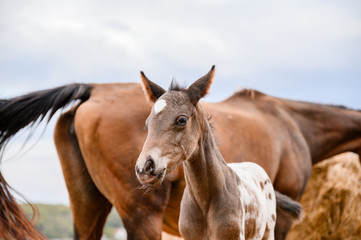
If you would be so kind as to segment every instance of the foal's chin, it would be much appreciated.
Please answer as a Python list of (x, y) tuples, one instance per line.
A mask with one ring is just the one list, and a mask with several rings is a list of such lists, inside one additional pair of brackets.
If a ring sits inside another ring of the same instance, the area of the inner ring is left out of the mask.
[(156, 175), (149, 176), (145, 179), (141, 176), (136, 176), (138, 177), (138, 181), (141, 183), (144, 188), (150, 188), (159, 187), (163, 182), (166, 174), (166, 170), (165, 170), (160, 173)]

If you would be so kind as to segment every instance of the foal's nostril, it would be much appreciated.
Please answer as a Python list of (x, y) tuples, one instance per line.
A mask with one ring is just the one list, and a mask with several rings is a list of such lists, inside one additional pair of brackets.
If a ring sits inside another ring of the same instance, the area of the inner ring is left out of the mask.
[(153, 159), (150, 157), (148, 157), (144, 167), (145, 171), (145, 173), (150, 173), (150, 174), (154, 173), (155, 168)]

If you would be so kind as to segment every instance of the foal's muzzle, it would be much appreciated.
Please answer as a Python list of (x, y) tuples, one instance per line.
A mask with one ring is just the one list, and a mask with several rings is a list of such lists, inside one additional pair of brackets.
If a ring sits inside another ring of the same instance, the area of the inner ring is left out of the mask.
[(143, 184), (153, 185), (154, 184), (158, 182), (158, 180), (162, 179), (164, 175), (165, 169), (161, 169), (160, 171), (156, 171), (155, 163), (153, 159), (149, 156), (146, 161), (144, 165), (141, 169), (136, 165), (135, 169), (138, 180)]

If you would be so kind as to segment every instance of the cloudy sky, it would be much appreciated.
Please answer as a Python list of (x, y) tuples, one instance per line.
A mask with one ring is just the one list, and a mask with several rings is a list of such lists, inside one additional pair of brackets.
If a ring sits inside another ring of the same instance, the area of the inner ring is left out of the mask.
[[(352, 108), (361, 109), (361, 1), (305, 0), (293, 1), (208, 0), (162, 1), (92, 1), (78, 0), (47, 1), (43, 0), (23, 1), (0, 0), (0, 98), (7, 98), (38, 90), (76, 82), (139, 82), (139, 71), (143, 70), (153, 80), (166, 88), (173, 76), (181, 82), (189, 83), (206, 73), (214, 63), (217, 69), (215, 81), (207, 101), (217, 101), (223, 99), (241, 88), (254, 88), (279, 97), (324, 103), (345, 105)], [(33, 202), (68, 203), (68, 197), (52, 138), (55, 121), (51, 121), (44, 132), (44, 125), (40, 125), (29, 142), (21, 149), (28, 132), (22, 133), (9, 144), (1, 168), (6, 178), (11, 185)]]

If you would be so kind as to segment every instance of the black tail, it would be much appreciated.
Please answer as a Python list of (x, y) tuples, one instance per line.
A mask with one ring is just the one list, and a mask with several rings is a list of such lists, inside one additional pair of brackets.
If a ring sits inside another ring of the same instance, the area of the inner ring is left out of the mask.
[[(86, 101), (90, 97), (92, 86), (84, 84), (72, 84), (47, 90), (39, 91), (10, 99), (0, 99), (0, 154), (6, 144), (18, 131), (32, 123), (41, 122), (49, 112), (48, 122), (57, 110), (64, 107), (74, 100)], [(0, 239), (46, 239), (39, 231), (35, 229), (31, 222), (25, 217), (19, 205), (9, 191), (10, 186), (8, 185), (0, 172)], [(0, 158), (1, 161), (1, 153)]]
[(9, 191), (10, 186), (8, 185), (0, 172), (0, 229), (0, 239), (23, 239), (44, 240), (48, 239), (38, 231), (33, 225), (38, 215), (37, 213), (37, 209), (30, 204), (29, 204), (33, 211), (33, 217), (31, 221), (25, 216), (21, 207), (16, 201)]
[(71, 84), (51, 89), (34, 92), (21, 96), (10, 99), (0, 99), (0, 151), (4, 148), (5, 143), (9, 141), (18, 131), (32, 123), (39, 122), (43, 120), (45, 116), (49, 113), (48, 122), (57, 110), (64, 107), (74, 100), (86, 101), (90, 97), (92, 86), (85, 84)]
[(300, 220), (302, 217), (302, 213), (303, 213), (301, 204), (293, 200), (289, 197), (280, 193), (277, 191), (275, 191), (276, 201), (277, 209), (281, 210), (281, 211), (295, 220)]

